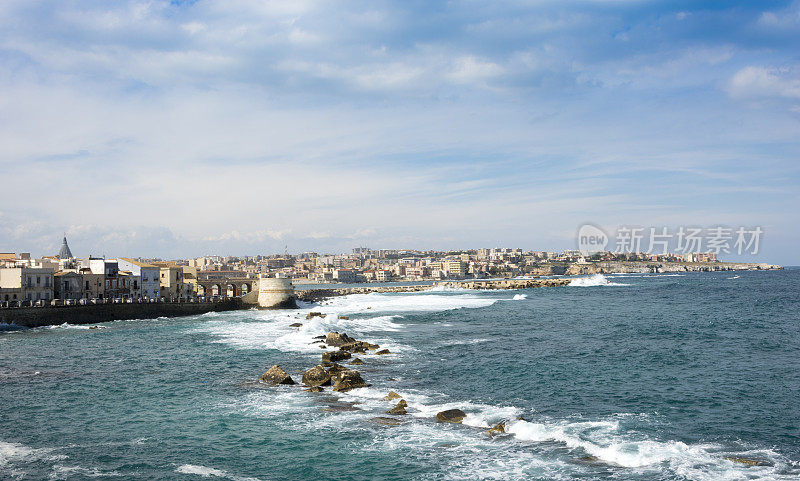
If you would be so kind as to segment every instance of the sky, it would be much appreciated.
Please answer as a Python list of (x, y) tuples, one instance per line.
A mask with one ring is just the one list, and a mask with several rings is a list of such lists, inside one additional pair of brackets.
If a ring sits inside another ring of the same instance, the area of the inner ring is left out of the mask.
[(799, 265), (800, 257), (800, 1), (648, 1), (644, 0), (388, 1), (241, 0), (137, 1), (4, 0), (0, 5), (0, 251), (55, 255), (66, 232), (73, 254), (178, 258), (211, 254), (250, 255), (289, 251), (343, 252), (355, 248), (463, 249), (499, 246), (558, 251), (575, 248), (577, 228), (589, 222), (611, 233), (623, 225), (676, 229), (682, 226), (763, 228), (758, 254), (722, 257)]

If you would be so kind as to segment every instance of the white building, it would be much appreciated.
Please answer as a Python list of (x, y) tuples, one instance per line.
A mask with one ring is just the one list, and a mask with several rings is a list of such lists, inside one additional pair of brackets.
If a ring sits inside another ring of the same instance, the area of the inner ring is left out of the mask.
[(131, 272), (132, 275), (139, 277), (131, 280), (134, 282), (140, 282), (140, 286), (132, 285), (132, 290), (134, 296), (140, 295), (142, 297), (153, 299), (159, 298), (160, 290), (160, 267), (141, 262), (128, 258), (118, 258), (118, 263), (119, 269)]

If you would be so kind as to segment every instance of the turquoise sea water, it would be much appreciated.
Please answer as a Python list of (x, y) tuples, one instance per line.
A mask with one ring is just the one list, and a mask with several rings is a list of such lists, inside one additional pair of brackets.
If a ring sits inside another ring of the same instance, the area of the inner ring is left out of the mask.
[[(349, 296), (295, 311), (243, 311), (175, 319), (153, 319), (102, 324), (103, 329), (69, 326), (0, 333), (0, 479), (175, 479), (179, 480), (394, 479), (502, 479), (735, 480), (800, 478), (800, 270), (760, 272), (611, 276), (581, 282), (586, 286), (490, 292), (440, 290), (421, 293)], [(334, 329), (391, 349), (389, 356), (364, 355), (360, 371), (371, 387), (344, 393), (307, 393), (297, 386), (265, 387), (254, 382), (267, 367), (278, 363), (299, 381), (299, 371), (314, 366), (322, 351), (311, 339)], [(384, 426), (372, 420), (395, 404), (380, 399), (392, 389), (405, 397), (410, 407), (400, 426)], [(463, 425), (437, 425), (433, 416), (446, 408), (460, 408), (469, 414)], [(489, 438), (485, 428), (505, 420), (510, 433)], [(325, 319), (304, 320), (311, 309), (328, 313)], [(726, 459), (734, 456), (760, 462), (757, 467)], [(288, 325), (302, 321), (300, 330)]]

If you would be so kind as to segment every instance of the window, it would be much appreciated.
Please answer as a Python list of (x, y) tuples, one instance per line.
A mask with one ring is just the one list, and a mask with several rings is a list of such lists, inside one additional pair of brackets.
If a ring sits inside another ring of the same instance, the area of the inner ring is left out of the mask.
[(89, 291), (88, 290), (90, 289), (90, 283), (89, 281), (85, 281), (85, 290)]
[(41, 278), (42, 277), (38, 276), (36, 278), (36, 284), (39, 285), (41, 284)]

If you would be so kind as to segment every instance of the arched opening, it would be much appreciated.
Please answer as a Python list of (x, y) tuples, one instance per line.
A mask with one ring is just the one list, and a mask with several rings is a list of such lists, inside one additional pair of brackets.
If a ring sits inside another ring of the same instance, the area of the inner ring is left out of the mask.
[(249, 291), (249, 286), (246, 284), (242, 284), (241, 287), (241, 294), (244, 295), (248, 293)]
[(235, 285), (231, 284), (229, 284), (228, 286), (227, 284), (226, 295), (229, 297), (235, 297), (236, 295), (236, 289)]
[(204, 286), (201, 284), (197, 284), (197, 295), (200, 296), (205, 296), (205, 286)]
[(219, 296), (221, 292), (221, 289), (219, 284), (214, 284), (212, 287), (212, 295), (215, 296)]

